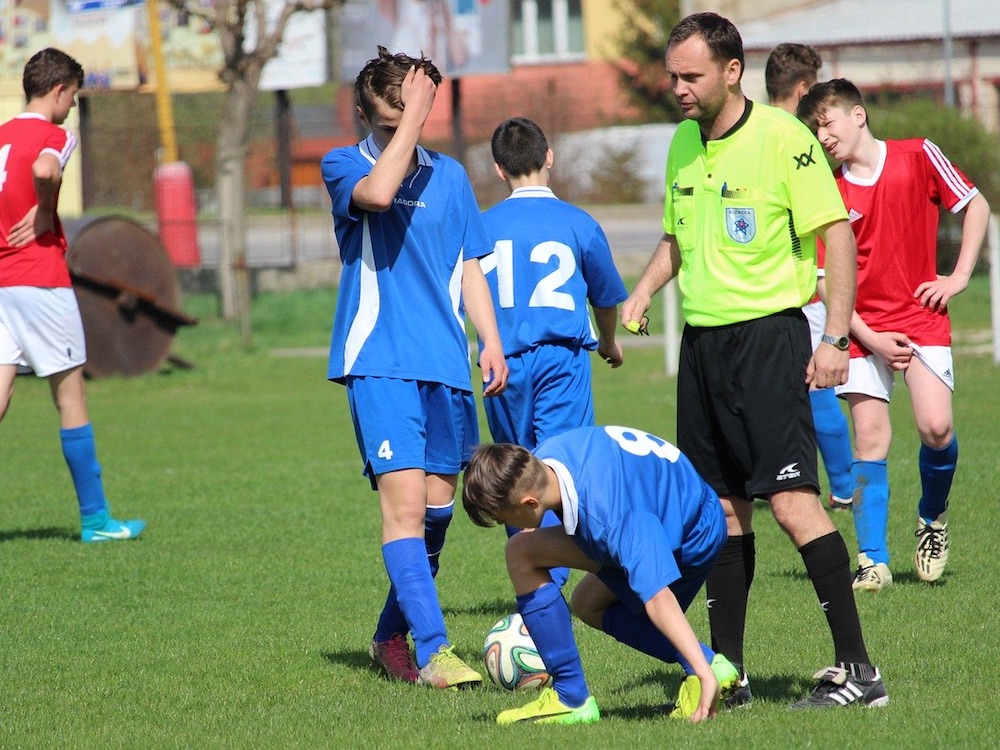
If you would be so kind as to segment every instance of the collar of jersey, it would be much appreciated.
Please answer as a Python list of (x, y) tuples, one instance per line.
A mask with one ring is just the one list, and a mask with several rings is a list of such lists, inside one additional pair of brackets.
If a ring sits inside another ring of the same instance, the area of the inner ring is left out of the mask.
[(546, 458), (541, 460), (555, 472), (559, 485), (563, 512), (562, 517), (564, 529), (568, 535), (574, 535), (578, 525), (578, 495), (573, 478), (568, 469), (558, 460), (551, 458)]
[[(373, 164), (374, 164), (383, 151), (377, 146), (372, 135), (370, 135), (358, 145), (362, 154)], [(432, 164), (430, 156), (426, 149), (419, 145), (416, 148), (417, 152), (418, 166), (430, 167)]]
[(546, 186), (523, 186), (514, 189), (509, 197), (510, 198), (556, 198), (552, 190)]

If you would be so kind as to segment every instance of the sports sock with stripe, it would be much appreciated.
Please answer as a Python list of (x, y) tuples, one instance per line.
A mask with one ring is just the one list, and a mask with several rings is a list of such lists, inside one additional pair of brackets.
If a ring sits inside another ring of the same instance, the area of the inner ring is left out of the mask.
[(828, 622), (834, 644), (836, 661), (866, 664), (870, 663), (863, 637), (853, 590), (849, 554), (845, 543), (839, 531), (834, 531), (808, 542), (799, 549), (807, 572)]
[(742, 665), (748, 593), (753, 580), (755, 569), (755, 535), (751, 534), (728, 537), (706, 581), (706, 594), (713, 650), (726, 656), (732, 663)]

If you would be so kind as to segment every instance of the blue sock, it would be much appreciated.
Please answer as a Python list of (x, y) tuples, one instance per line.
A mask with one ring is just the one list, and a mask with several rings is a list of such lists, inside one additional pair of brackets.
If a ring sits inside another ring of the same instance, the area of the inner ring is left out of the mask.
[(417, 666), (422, 668), (440, 647), (448, 643), (444, 621), (427, 557), (424, 540), (417, 538), (404, 538), (384, 544), (382, 548), (383, 557), (395, 597), (404, 616), (415, 645)]
[(546, 583), (537, 590), (517, 597), (517, 608), (553, 681), (554, 687), (562, 703), (572, 708), (582, 706), (589, 696), (590, 692), (585, 680), (577, 646), (573, 636), (570, 610), (557, 585)]
[(97, 460), (93, 426), (89, 423), (79, 427), (59, 430), (63, 454), (70, 471), (78, 500), (80, 513), (90, 527), (101, 528), (107, 520), (108, 509), (101, 476), (101, 467)]
[(855, 461), (852, 465), (851, 475), (855, 489), (853, 500), (853, 514), (860, 552), (866, 555), (875, 563), (889, 564), (889, 556), (887, 536), (889, 495), (890, 496), (887, 471), (887, 461)]
[[(569, 579), (570, 569), (566, 567), (556, 567), (549, 570), (550, 576), (555, 584), (561, 588)], [(562, 522), (556, 514), (552, 511), (546, 511), (543, 516), (541, 528), (561, 526)], [(521, 531), (521, 529), (509, 525), (505, 527), (508, 538)]]
[(454, 502), (444, 506), (427, 506), (425, 514), (425, 543), (426, 551), (431, 570), (432, 576), (436, 576), (440, 563), (440, 557), (445, 541), (446, 533), (453, 516)]
[[(446, 532), (453, 515), (454, 501), (446, 506), (430, 506), (426, 508), (424, 542), (432, 577), (436, 577), (440, 562), (440, 555), (444, 545)], [(398, 603), (395, 587), (391, 587), (379, 619), (374, 637), (376, 641), (385, 641), (395, 634), (406, 635), (409, 631), (406, 620)]]
[(942, 449), (934, 449), (922, 444), (920, 448), (918, 462), (922, 487), (922, 494), (919, 504), (919, 514), (928, 524), (937, 519), (948, 508), (948, 499), (957, 464), (958, 454), (957, 437), (953, 437), (952, 441)]
[[(686, 674), (691, 675), (694, 671), (689, 662), (681, 655), (670, 641), (658, 630), (645, 613), (635, 614), (630, 611), (620, 602), (615, 602), (606, 610), (602, 623), (602, 630), (620, 642), (650, 656), (666, 663), (679, 663)], [(716, 653), (702, 642), (701, 647), (706, 659), (710, 665)]]
[(848, 423), (833, 389), (826, 388), (810, 391), (810, 397), (818, 445), (829, 480), (831, 493), (837, 497), (847, 499), (852, 497), (853, 491), (851, 468), (853, 457)]

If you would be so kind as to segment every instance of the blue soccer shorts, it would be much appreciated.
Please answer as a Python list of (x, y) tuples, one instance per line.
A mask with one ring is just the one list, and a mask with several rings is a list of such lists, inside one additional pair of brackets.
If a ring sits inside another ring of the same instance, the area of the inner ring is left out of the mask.
[(421, 381), (374, 377), (347, 377), (346, 382), (349, 406), (358, 444), (364, 463), (364, 475), (368, 477), (374, 490), (376, 477), (389, 472), (407, 469), (421, 469), (428, 473), (456, 475), (465, 467), (479, 441), (477, 413), (473, 393), (441, 384)]

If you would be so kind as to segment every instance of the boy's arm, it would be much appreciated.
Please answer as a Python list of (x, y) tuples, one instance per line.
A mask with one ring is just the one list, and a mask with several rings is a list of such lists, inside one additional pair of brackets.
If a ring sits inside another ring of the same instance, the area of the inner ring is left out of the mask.
[(62, 171), (58, 158), (52, 153), (45, 152), (40, 154), (33, 164), (32, 170), (34, 186), (37, 202), (20, 221), (13, 225), (6, 241), (11, 247), (22, 247), (30, 244), (46, 233), (53, 230), (55, 226), (56, 198), (61, 181)]
[(356, 184), (352, 193), (352, 202), (358, 208), (365, 211), (384, 212), (391, 207), (402, 182), (409, 172), (417, 144), (424, 124), (434, 102), (437, 87), (421, 68), (413, 67), (407, 74), (401, 86), (401, 96), (403, 111), (397, 128), (377, 160), (370, 173)]
[(631, 320), (642, 324), (651, 303), (651, 297), (677, 275), (681, 264), (679, 247), (674, 236), (664, 233), (657, 246), (639, 281), (630, 296), (623, 304), (621, 314), (621, 324), (627, 328)]
[(698, 708), (691, 718), (691, 722), (699, 722), (715, 714), (715, 706), (720, 694), (720, 685), (705, 657), (699, 642), (676, 598), (669, 587), (664, 587), (647, 602), (645, 608), (649, 618), (657, 628), (677, 649), (692, 667), (701, 684), (701, 695)]
[(506, 386), (508, 372), (489, 288), (477, 258), (463, 261), (462, 291), (463, 301), (467, 312), (483, 345), (480, 355), (480, 364), (484, 385), (484, 396), (493, 396), (502, 393)]
[[(850, 329), (854, 306), (856, 283), (856, 248), (853, 231), (845, 218), (824, 226), (818, 230), (825, 247), (825, 282), (827, 316), (825, 333), (835, 336), (845, 336)], [(830, 344), (822, 343), (814, 352), (807, 367), (806, 382), (818, 388), (826, 388), (846, 383), (849, 358), (848, 352), (839, 350)]]
[(965, 207), (961, 245), (955, 268), (950, 276), (939, 276), (934, 280), (921, 283), (914, 293), (921, 306), (936, 311), (945, 309), (949, 300), (966, 289), (974, 269), (987, 232), (990, 215), (989, 204), (980, 192)]
[(593, 307), (594, 315), (599, 335), (598, 354), (615, 369), (623, 363), (623, 353), (620, 343), (616, 341), (616, 330), (618, 319), (617, 306), (605, 308)]

